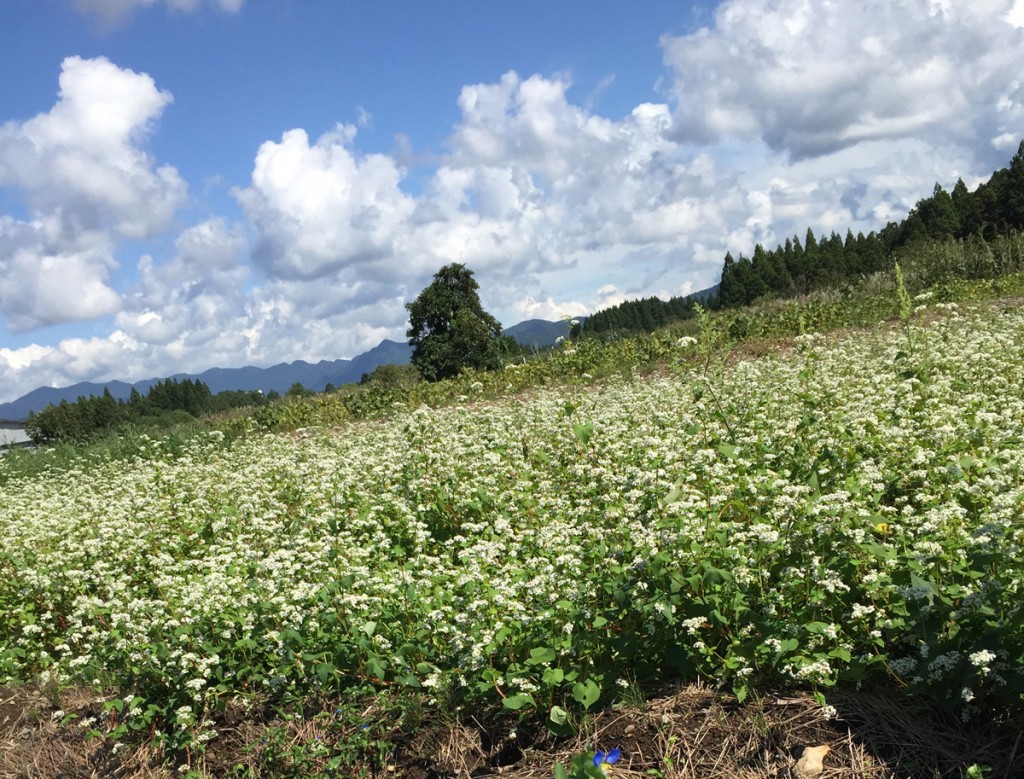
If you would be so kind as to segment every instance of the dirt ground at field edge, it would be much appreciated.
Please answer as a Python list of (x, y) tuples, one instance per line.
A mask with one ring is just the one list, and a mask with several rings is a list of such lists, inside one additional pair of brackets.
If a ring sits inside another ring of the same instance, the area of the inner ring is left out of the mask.
[[(587, 717), (578, 736), (556, 741), (538, 721), (463, 715), (455, 724), (440, 716), (427, 716), (416, 732), (394, 739), (395, 747), (384, 763), (366, 763), (337, 770), (334, 775), (423, 779), (474, 779), (491, 775), (516, 779), (549, 779), (556, 763), (569, 764), (574, 756), (587, 749), (620, 749), (622, 757), (609, 773), (620, 779), (760, 779), (800, 777), (795, 765), (806, 747), (827, 746), (821, 779), (871, 778), (964, 777), (971, 766), (981, 766), (987, 779), (1024, 777), (1024, 749), (1020, 730), (990, 721), (961, 722), (916, 702), (881, 693), (829, 694), (837, 715), (828, 719), (809, 693), (764, 697), (740, 705), (730, 696), (698, 684), (667, 689), (636, 705), (608, 709)], [(54, 716), (57, 702), (33, 686), (0, 688), (0, 779), (169, 779), (180, 776), (185, 757), (172, 760), (152, 743), (119, 746), (104, 738), (87, 738), (87, 729), (73, 720), (64, 726)], [(197, 776), (289, 777), (310, 775), (290, 772), (288, 761), (266, 764), (266, 734), (273, 730), (294, 745), (330, 736), (311, 719), (240, 716), (236, 714), (219, 724), (220, 735), (209, 743), (205, 757), (191, 761)], [(104, 700), (91, 691), (61, 691), (59, 706), (81, 718), (97, 715)], [(305, 770), (324, 766), (311, 759)]]

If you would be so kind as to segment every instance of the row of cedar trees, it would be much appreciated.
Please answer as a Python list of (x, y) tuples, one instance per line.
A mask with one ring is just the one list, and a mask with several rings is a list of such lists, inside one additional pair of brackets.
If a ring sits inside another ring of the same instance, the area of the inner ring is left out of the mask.
[(50, 405), (41, 411), (30, 415), (25, 424), (25, 431), (35, 443), (40, 444), (62, 441), (83, 441), (98, 433), (126, 423), (133, 423), (147, 427), (160, 427), (184, 421), (202, 414), (244, 406), (262, 405), (278, 394), (269, 392), (265, 397), (261, 392), (227, 391), (214, 395), (203, 381), (186, 379), (179, 381), (173, 378), (157, 382), (143, 395), (133, 387), (128, 401), (115, 399), (107, 388), (100, 396), (79, 397), (75, 402), (62, 401), (59, 405)]
[(983, 242), (1024, 230), (1024, 141), (1008, 167), (997, 171), (972, 193), (960, 179), (949, 193), (936, 183), (932, 196), (920, 201), (902, 222), (891, 222), (878, 232), (853, 234), (849, 229), (844, 238), (837, 233), (817, 238), (809, 227), (802, 243), (796, 235), (771, 251), (758, 244), (752, 257), (725, 255), (720, 285), (702, 301), (695, 297), (676, 297), (666, 301), (654, 297), (626, 302), (594, 314), (584, 322), (585, 335), (619, 330), (652, 331), (669, 323), (690, 317), (697, 301), (710, 308), (733, 308), (745, 306), (764, 296), (787, 297), (805, 294), (817, 289), (836, 286), (892, 268), (893, 258), (902, 249), (921, 244), (972, 241)]

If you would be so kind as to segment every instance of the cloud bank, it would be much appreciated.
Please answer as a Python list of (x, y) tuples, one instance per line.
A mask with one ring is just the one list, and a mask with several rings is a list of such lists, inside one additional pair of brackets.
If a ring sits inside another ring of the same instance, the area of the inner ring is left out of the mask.
[[(0, 383), (10, 399), (41, 384), (153, 376), (212, 367), (353, 356), (386, 338), (404, 338), (404, 308), (443, 263), (464, 262), (476, 272), (485, 306), (508, 325), (525, 318), (583, 314), (637, 296), (683, 294), (716, 283), (725, 251), (749, 253), (757, 241), (770, 245), (807, 230), (871, 230), (901, 216), (938, 181), (949, 185), (960, 175), (971, 185), (1006, 163), (1024, 132), (1024, 21), (1020, 2), (734, 0), (719, 4), (711, 26), (688, 35), (663, 37), (665, 102), (639, 102), (620, 119), (603, 116), (562, 77), (508, 72), (492, 81), (465, 85), (455, 99), (459, 114), (442, 149), (416, 154), (404, 138), (392, 154), (362, 152), (358, 126), (341, 124), (316, 138), (303, 128), (286, 128), (257, 148), (248, 181), (233, 182), (242, 221), (214, 215), (181, 228), (188, 187), (175, 168), (152, 158), (146, 144), (174, 100), (149, 77), (98, 59), (68, 58), (61, 71), (59, 100), (46, 114), (0, 126), (0, 186), (16, 194), (23, 211), (0, 216), (0, 272), (13, 281), (0, 291), (0, 313), (13, 333), (97, 318), (110, 323), (108, 334), (0, 350)], [(115, 9), (139, 3), (86, 3)], [(128, 247), (154, 245), (141, 257)]]
[(173, 166), (157, 165), (145, 149), (145, 142), (172, 96), (157, 89), (151, 77), (119, 68), (103, 58), (89, 60), (73, 57), (63, 61), (58, 101), (50, 111), (23, 122), (9, 121), (0, 126), (0, 185), (20, 194), (28, 218), (0, 217), (0, 274), (16, 283), (6, 284), (0, 296), (0, 311), (12, 331), (21, 332), (53, 324), (97, 317), (117, 311), (120, 296), (108, 285), (108, 275), (117, 265), (115, 253), (119, 240), (152, 238), (165, 231), (187, 194), (187, 186)]
[(1019, 135), (1023, 116), (1020, 75), (1024, 59), (1020, 4), (1009, 0), (869, 0), (865, 2), (826, 2), (814, 0), (734, 0), (718, 6), (714, 26), (686, 36), (663, 38), (665, 61), (673, 74), (671, 92), (675, 100), (673, 136), (685, 142), (707, 144), (729, 139), (762, 139), (772, 149), (797, 159), (822, 156), (866, 142), (926, 137), (931, 141), (1004, 151), (1003, 135)]

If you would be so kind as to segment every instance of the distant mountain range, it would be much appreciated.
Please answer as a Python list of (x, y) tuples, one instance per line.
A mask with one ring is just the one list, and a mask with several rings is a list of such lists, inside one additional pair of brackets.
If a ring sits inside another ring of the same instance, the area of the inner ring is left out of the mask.
[[(215, 394), (226, 390), (276, 392), (283, 394), (298, 382), (308, 389), (322, 392), (328, 384), (338, 385), (359, 382), (364, 373), (370, 373), (381, 365), (390, 364), (402, 365), (410, 362), (411, 348), (407, 343), (384, 340), (376, 347), (351, 359), (340, 359), (312, 364), (301, 360), (267, 367), (213, 368), (198, 374), (175, 374), (168, 378), (200, 380)], [(62, 388), (40, 387), (11, 402), (0, 404), (0, 421), (24, 421), (31, 411), (40, 411), (51, 404), (57, 405), (65, 400), (72, 402), (83, 396), (100, 395), (108, 388), (115, 399), (128, 400), (133, 388), (143, 395), (162, 378), (155, 377), (132, 383), (113, 381), (101, 383), (83, 382)], [(505, 329), (503, 333), (511, 336), (524, 346), (539, 348), (552, 345), (568, 331), (565, 323), (533, 319)]]
[[(564, 321), (549, 321), (538, 319), (531, 319), (503, 330), (501, 334), (513, 337), (518, 343), (525, 347), (543, 348), (555, 345), (559, 338), (568, 335), (569, 325)], [(579, 317), (580, 324), (584, 323), (587, 317)]]

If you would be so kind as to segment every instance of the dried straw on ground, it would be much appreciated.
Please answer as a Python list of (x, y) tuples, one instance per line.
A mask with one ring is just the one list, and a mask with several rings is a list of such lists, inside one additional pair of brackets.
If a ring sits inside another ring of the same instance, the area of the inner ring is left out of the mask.
[[(924, 706), (886, 694), (830, 694), (837, 716), (828, 719), (810, 695), (768, 696), (739, 706), (733, 697), (696, 684), (669, 690), (631, 706), (609, 709), (583, 718), (576, 738), (556, 742), (538, 722), (467, 716), (456, 720), (437, 715), (410, 738), (401, 740), (388, 765), (365, 766), (368, 775), (430, 779), (498, 776), (520, 779), (550, 779), (555, 763), (569, 764), (574, 756), (588, 749), (620, 748), (623, 756), (610, 773), (619, 779), (662, 777), (666, 779), (790, 779), (801, 775), (796, 766), (808, 747), (825, 747), (820, 778), (962, 777), (971, 765), (988, 766), (990, 778), (1024, 776), (1024, 757), (1020, 732), (994, 722), (964, 724)], [(62, 726), (53, 716), (57, 703), (65, 710), (86, 716), (101, 711), (102, 699), (87, 691), (62, 691), (59, 702), (30, 686), (0, 689), (0, 779), (170, 779), (178, 775), (168, 756), (149, 742), (119, 748), (103, 738), (87, 738), (87, 729), (73, 721)], [(273, 776), (261, 769), (261, 736), (270, 728), (284, 728), (295, 743), (326, 735), (312, 719), (299, 717), (290, 721), (242, 716), (236, 711), (203, 757), (194, 759), (191, 766), (204, 776), (218, 777), (245, 767), (248, 776)]]

